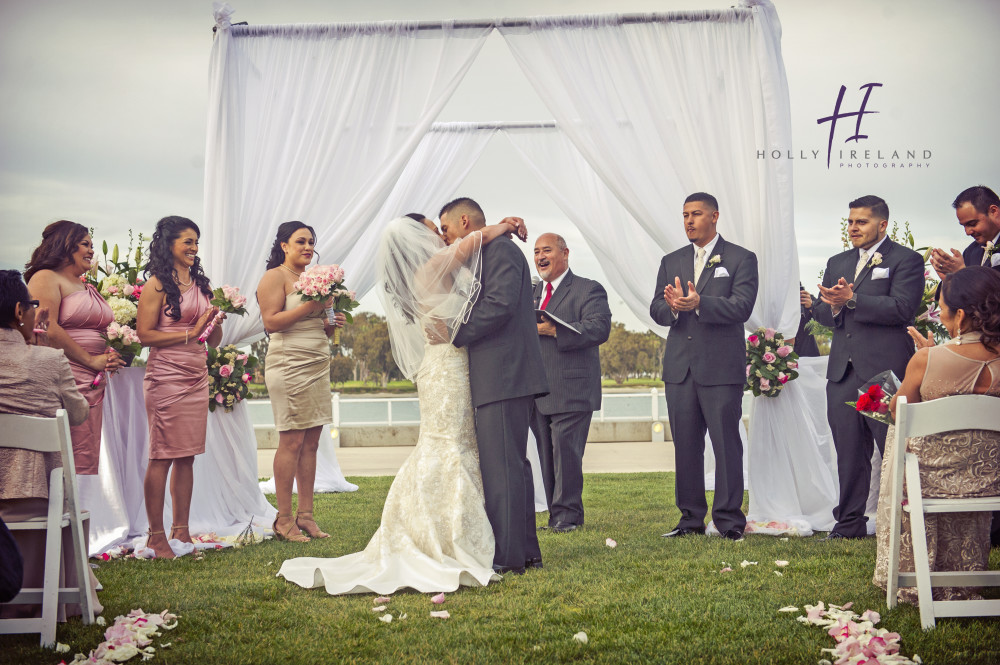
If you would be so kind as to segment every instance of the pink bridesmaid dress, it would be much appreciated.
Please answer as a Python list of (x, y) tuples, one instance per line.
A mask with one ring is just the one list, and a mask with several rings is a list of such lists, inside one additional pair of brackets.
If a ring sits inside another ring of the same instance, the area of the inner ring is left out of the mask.
[[(193, 330), (188, 343), (151, 349), (144, 378), (144, 394), (150, 437), (149, 459), (174, 459), (204, 453), (208, 411), (208, 378), (205, 345), (197, 341)], [(176, 321), (161, 311), (157, 329), (166, 332), (183, 331), (192, 327), (196, 321), (210, 306), (209, 299), (194, 285), (180, 295), (181, 318)]]
[[(60, 303), (58, 322), (68, 335), (88, 353), (95, 355), (104, 353), (107, 347), (106, 341), (101, 336), (114, 320), (113, 312), (94, 286), (88, 284), (85, 289), (65, 296)], [(95, 388), (92, 384), (96, 373), (89, 367), (69, 361), (78, 391), (87, 399), (90, 406), (89, 416), (86, 422), (71, 428), (71, 434), (76, 472), (81, 475), (97, 475), (98, 471), (103, 409), (106, 380), (102, 380)]]

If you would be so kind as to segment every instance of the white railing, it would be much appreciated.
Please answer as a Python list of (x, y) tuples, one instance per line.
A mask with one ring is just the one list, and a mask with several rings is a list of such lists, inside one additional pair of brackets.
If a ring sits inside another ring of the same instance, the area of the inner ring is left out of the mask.
[[(333, 427), (352, 426), (378, 426), (415, 425), (419, 424), (419, 414), (415, 419), (402, 416), (394, 416), (393, 405), (418, 402), (418, 397), (390, 397), (376, 398), (354, 397), (342, 397), (340, 393), (332, 393)], [(593, 421), (598, 422), (655, 422), (661, 419), (660, 408), (661, 393), (655, 388), (651, 388), (648, 397), (649, 410), (641, 409), (641, 413), (630, 415), (616, 415), (613, 407), (611, 416), (607, 412), (608, 403), (627, 399), (636, 402), (640, 402), (642, 393), (605, 393), (602, 398), (602, 408), (594, 413)], [(376, 420), (343, 420), (343, 411), (351, 412), (352, 405), (359, 404), (371, 405), (386, 402), (386, 417)], [(263, 409), (265, 404), (270, 413), (270, 400), (254, 400), (255, 405)], [(256, 424), (255, 428), (269, 428), (274, 425)]]

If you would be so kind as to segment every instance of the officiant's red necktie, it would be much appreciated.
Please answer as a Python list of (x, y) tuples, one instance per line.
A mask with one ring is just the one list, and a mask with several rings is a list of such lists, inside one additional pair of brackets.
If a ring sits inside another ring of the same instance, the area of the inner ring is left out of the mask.
[(545, 310), (548, 303), (552, 295), (553, 289), (551, 282), (546, 282), (546, 294), (544, 299), (540, 307), (541, 310)]

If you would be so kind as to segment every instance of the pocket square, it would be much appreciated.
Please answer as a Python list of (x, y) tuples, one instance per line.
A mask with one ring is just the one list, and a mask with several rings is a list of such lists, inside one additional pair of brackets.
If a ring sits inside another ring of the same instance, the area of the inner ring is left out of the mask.
[(722, 266), (718, 266), (715, 270), (713, 277), (714, 278), (726, 277), (730, 276), (726, 268)]
[(991, 267), (1000, 266), (1000, 252), (998, 252), (993, 254), (990, 258), (990, 263)]
[(875, 267), (872, 271), (872, 280), (883, 279), (888, 278), (890, 272), (889, 268), (881, 268)]

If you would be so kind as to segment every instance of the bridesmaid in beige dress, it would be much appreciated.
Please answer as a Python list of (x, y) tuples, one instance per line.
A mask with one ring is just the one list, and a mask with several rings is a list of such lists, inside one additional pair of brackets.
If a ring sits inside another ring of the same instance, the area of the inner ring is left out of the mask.
[[(904, 395), (910, 403), (963, 394), (984, 394), (1000, 398), (1000, 272), (975, 265), (944, 277), (940, 296), (941, 322), (953, 337), (946, 345), (936, 346), (911, 328), (911, 334), (922, 348), (910, 360), (898, 395)], [(942, 434), (907, 439), (907, 450), (919, 457), (921, 486), (925, 496), (940, 498), (994, 496), (1000, 493), (1000, 433), (980, 430), (960, 430)], [(990, 547), (991, 513), (936, 513), (925, 517), (930, 570), (979, 571), (987, 569)], [(878, 552), (873, 582), (885, 590), (887, 586), (888, 568), (893, 431), (890, 427), (884, 458), (877, 519)], [(900, 572), (914, 572), (914, 564), (909, 515), (903, 512), (900, 551)], [(976, 597), (977, 589), (962, 587), (934, 588), (934, 600), (958, 600)], [(900, 601), (917, 604), (916, 588), (901, 588), (896, 595)], [(890, 408), (895, 412), (894, 398)]]
[[(149, 247), (150, 258), (145, 270), (148, 279), (139, 300), (137, 331), (143, 345), (151, 347), (144, 380), (144, 393), (150, 440), (149, 461), (144, 482), (144, 496), (149, 526), (148, 547), (154, 550), (157, 558), (174, 558), (170, 538), (191, 544), (188, 522), (193, 485), (193, 457), (204, 452), (208, 412), (208, 379), (204, 345), (197, 340), (219, 309), (210, 305), (211, 289), (197, 254), (200, 231), (193, 221), (173, 215), (159, 220)], [(165, 536), (163, 523), (164, 497), (169, 472), (173, 522), (169, 538)], [(216, 326), (207, 340), (213, 347), (221, 341), (222, 326)]]
[[(297, 220), (280, 224), (267, 264), (267, 270), (257, 286), (257, 297), (263, 322), (270, 338), (265, 364), (265, 381), (271, 401), (279, 442), (273, 465), (278, 514), (273, 526), (276, 539), (305, 543), (311, 538), (329, 538), (313, 520), (313, 494), (319, 438), (323, 425), (331, 423), (333, 419), (329, 377), (330, 353), (328, 338), (346, 319), (338, 312), (335, 325), (329, 325), (324, 310), (328, 303), (316, 301), (303, 302), (292, 286), (313, 259), (316, 239), (313, 228)], [(292, 516), (292, 497), (293, 483), (297, 486), (299, 510)]]
[(76, 472), (81, 475), (97, 475), (98, 469), (104, 396), (106, 381), (102, 380), (96, 387), (92, 385), (96, 374), (106, 371), (113, 372), (123, 365), (120, 355), (108, 347), (101, 335), (114, 319), (112, 310), (94, 287), (81, 282), (81, 276), (90, 269), (94, 253), (91, 236), (86, 226), (63, 219), (48, 225), (43, 232), (41, 244), (34, 250), (25, 272), (29, 290), (44, 308), (53, 313), (48, 333), (51, 345), (64, 351), (70, 362), (77, 388), (90, 404), (89, 416), (83, 423), (70, 427)]

